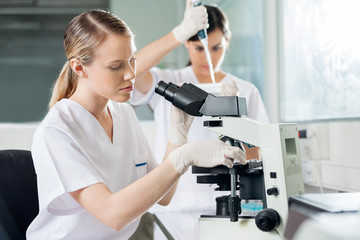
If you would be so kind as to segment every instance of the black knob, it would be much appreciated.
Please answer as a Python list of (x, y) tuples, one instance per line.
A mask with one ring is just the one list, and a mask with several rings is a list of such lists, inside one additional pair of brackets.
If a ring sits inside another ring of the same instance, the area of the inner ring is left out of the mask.
[(277, 196), (279, 193), (279, 191), (277, 187), (273, 187), (268, 189), (267, 188), (267, 193), (268, 195), (272, 195)]
[(238, 216), (240, 212), (241, 214), (241, 205), (240, 203), (241, 201), (239, 196), (229, 196), (229, 202), (228, 206), (230, 218), (231, 223), (232, 222), (237, 222), (238, 220)]
[(263, 231), (268, 232), (273, 230), (279, 226), (280, 222), (280, 215), (273, 209), (268, 208), (261, 211), (257, 214), (255, 218), (255, 222), (258, 228)]

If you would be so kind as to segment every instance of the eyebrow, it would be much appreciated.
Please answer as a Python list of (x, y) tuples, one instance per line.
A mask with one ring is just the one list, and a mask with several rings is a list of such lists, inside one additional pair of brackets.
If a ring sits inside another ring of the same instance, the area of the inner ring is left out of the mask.
[(222, 41), (221, 43), (219, 43), (211, 47), (217, 47), (222, 45)]
[(119, 62), (128, 61), (126, 60), (114, 60), (108, 63), (115, 63)]
[[(217, 47), (222, 45), (222, 42), (218, 43), (213, 46), (210, 47)], [(196, 46), (199, 47), (203, 47), (203, 45), (202, 44), (192, 43)]]
[(112, 64), (110, 63), (115, 63), (120, 62), (127, 61), (132, 58), (135, 58), (135, 53), (131, 58), (127, 59), (117, 59), (110, 62), (108, 63)]

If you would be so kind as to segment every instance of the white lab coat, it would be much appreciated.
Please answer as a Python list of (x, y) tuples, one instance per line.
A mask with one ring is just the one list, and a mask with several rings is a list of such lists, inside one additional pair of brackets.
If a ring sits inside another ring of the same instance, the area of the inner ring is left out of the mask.
[(113, 120), (113, 144), (95, 117), (79, 104), (69, 99), (64, 99), (54, 105), (37, 129), (33, 136), (32, 154), (37, 175), (40, 210), (38, 215), (27, 229), (27, 239), (128, 239), (136, 229), (140, 220), (138, 219), (126, 226), (122, 231), (116, 232), (98, 220), (74, 200), (69, 193), (102, 181), (113, 192), (117, 192), (143, 176), (158, 165), (152, 154), (132, 107), (126, 103), (109, 102), (109, 107)]
[[(151, 72), (154, 80), (150, 91), (145, 95), (135, 90), (131, 99), (130, 103), (134, 105), (144, 104), (148, 103), (153, 110), (156, 127), (155, 157), (158, 162), (162, 161), (166, 149), (170, 120), (170, 109), (171, 103), (162, 96), (154, 93), (155, 86), (161, 79), (165, 82), (171, 82), (177, 85), (184, 83), (190, 83), (200, 86), (208, 86), (208, 84), (200, 84), (190, 66), (177, 70), (164, 70), (157, 68), (152, 68)], [(181, 178), (179, 182), (177, 192), (169, 205), (165, 208), (160, 206), (156, 206), (152, 209), (156, 212), (173, 210), (174, 211), (188, 211), (205, 209), (204, 211), (211, 209), (215, 210), (216, 203), (215, 198), (219, 195), (224, 195), (224, 193), (214, 191), (215, 186), (210, 186), (196, 183), (196, 175), (192, 174), (190, 168)], [(240, 79), (230, 74), (226, 74), (222, 81), (228, 81), (235, 78), (238, 89), (237, 96), (246, 98), (247, 109), (248, 113), (247, 117), (263, 122), (270, 122), (267, 114), (260, 94), (257, 88), (251, 83)], [(209, 130), (204, 128), (203, 123), (204, 117), (196, 117), (189, 131), (188, 137), (189, 141), (195, 141), (217, 139), (219, 135)]]

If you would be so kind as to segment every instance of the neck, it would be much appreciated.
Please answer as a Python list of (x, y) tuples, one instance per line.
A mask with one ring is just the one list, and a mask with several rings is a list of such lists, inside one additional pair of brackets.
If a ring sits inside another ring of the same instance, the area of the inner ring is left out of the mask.
[[(193, 71), (199, 82), (200, 83), (213, 83), (210, 75), (210, 71), (208, 74), (203, 74), (194, 70), (194, 68), (193, 67)], [(227, 75), (220, 70), (219, 70), (214, 73), (215, 81), (217, 83), (221, 82), (223, 78)]]
[(80, 104), (81, 105), (94, 116), (104, 129), (109, 138), (112, 143), (113, 141), (113, 126), (112, 117), (110, 112), (107, 106), (109, 99), (100, 96), (91, 91), (85, 87), (79, 87), (79, 84), (74, 94), (69, 98), (72, 100)]
[(78, 86), (76, 90), (73, 95), (68, 99), (70, 99), (78, 103), (91, 113), (94, 117), (100, 121), (105, 118), (107, 117), (108, 111), (107, 109), (108, 99), (99, 96), (86, 90), (83, 90)]

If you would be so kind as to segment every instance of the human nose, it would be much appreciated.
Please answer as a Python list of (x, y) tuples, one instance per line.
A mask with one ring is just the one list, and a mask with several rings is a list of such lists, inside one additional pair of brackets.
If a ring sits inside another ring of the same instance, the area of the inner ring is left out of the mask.
[(131, 80), (135, 78), (136, 74), (136, 65), (135, 61), (129, 61), (127, 65), (128, 67), (127, 66), (127, 71), (125, 75), (125, 80)]

